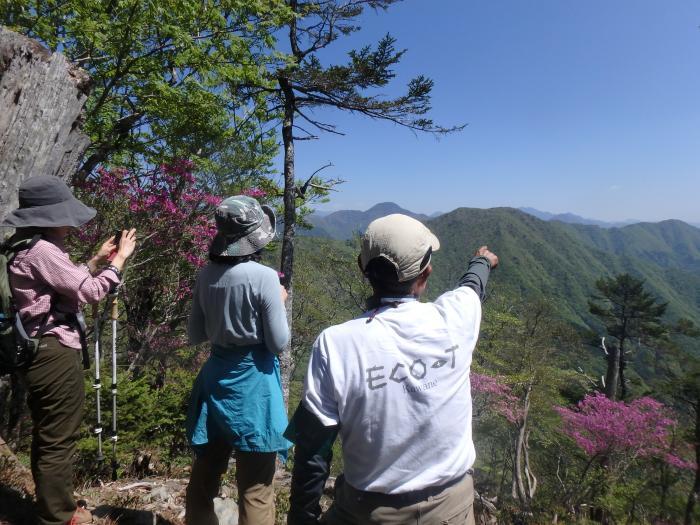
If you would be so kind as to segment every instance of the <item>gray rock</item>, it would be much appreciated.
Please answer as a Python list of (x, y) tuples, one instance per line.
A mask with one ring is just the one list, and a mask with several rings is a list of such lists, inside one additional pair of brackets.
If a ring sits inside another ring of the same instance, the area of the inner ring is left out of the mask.
[(214, 499), (214, 509), (219, 521), (220, 525), (238, 525), (238, 507), (236, 501), (229, 498), (223, 499), (218, 497)]
[(154, 486), (151, 491), (150, 496), (151, 501), (158, 502), (163, 502), (168, 500), (170, 496), (170, 493), (167, 487), (162, 485), (160, 486)]

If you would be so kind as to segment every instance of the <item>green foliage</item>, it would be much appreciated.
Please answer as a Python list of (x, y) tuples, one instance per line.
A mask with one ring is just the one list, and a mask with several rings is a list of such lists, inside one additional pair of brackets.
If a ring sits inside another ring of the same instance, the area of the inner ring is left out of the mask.
[[(117, 450), (120, 472), (129, 471), (133, 460), (140, 454), (149, 454), (157, 472), (170, 474), (172, 470), (189, 463), (189, 452), (184, 425), (191, 388), (196, 373), (183, 367), (171, 367), (167, 371), (150, 368), (136, 379), (123, 371), (118, 374), (118, 435)], [(83, 436), (78, 445), (81, 458), (82, 476), (98, 475), (100, 471), (96, 462), (97, 440), (90, 430), (95, 427), (95, 396), (91, 381), (86, 380), (87, 402)], [(103, 423), (103, 439), (106, 461), (101, 470), (103, 476), (111, 461), (111, 444), (109, 440), (112, 414), (111, 392), (106, 381), (100, 391)], [(105, 359), (102, 372), (104, 376), (107, 363)]]
[[(509, 293), (533, 298), (546, 297), (556, 302), (559, 316), (580, 326), (601, 330), (601, 324), (588, 310), (588, 300), (595, 291), (594, 284), (601, 276), (609, 277), (619, 273), (629, 273), (636, 278), (644, 279), (651, 293), (669, 303), (667, 315), (671, 318), (686, 318), (700, 323), (700, 310), (696, 301), (700, 285), (700, 276), (692, 270), (700, 261), (693, 247), (700, 245), (700, 230), (677, 221), (667, 221), (661, 225), (644, 224), (606, 230), (601, 228), (543, 221), (511, 208), (477, 209), (460, 208), (430, 221), (429, 226), (439, 237), (443, 246), (435, 255), (435, 281), (441, 289), (454, 283), (460, 276), (471, 252), (485, 243), (502, 258), (501, 268), (493, 277), (493, 283), (506, 289)], [(657, 239), (646, 251), (635, 248), (649, 237)], [(687, 257), (677, 257), (682, 252)]]
[[(666, 221), (656, 224), (646, 223), (611, 229), (544, 221), (512, 208), (475, 209), (460, 208), (433, 219), (419, 216), (440, 238), (443, 247), (434, 255), (435, 271), (431, 279), (431, 296), (455, 284), (464, 270), (471, 254), (480, 245), (487, 244), (502, 258), (501, 268), (493, 275), (491, 283), (511, 295), (535, 299), (543, 297), (555, 301), (558, 316), (579, 326), (601, 331), (602, 325), (588, 310), (588, 300), (595, 291), (594, 282), (602, 276), (609, 277), (621, 273), (629, 273), (636, 278), (644, 279), (651, 293), (669, 303), (667, 314), (670, 319), (685, 318), (700, 325), (700, 308), (696, 302), (700, 290), (700, 276), (694, 269), (700, 266), (700, 230), (679, 221)], [(353, 232), (362, 231), (371, 218), (387, 213), (407, 213), (391, 203), (382, 203), (376, 216), (372, 209), (365, 212), (342, 211), (317, 221), (321, 231), (311, 230), (311, 234), (345, 240)]]
[(261, 95), (248, 87), (266, 85), (266, 69), (270, 62), (279, 62), (278, 56), (271, 52), (275, 28), (288, 19), (291, 13), (282, 0), (217, 0), (213, 2), (194, 0), (166, 0), (155, 2), (135, 0), (8, 0), (0, 5), (0, 23), (39, 40), (53, 51), (61, 51), (90, 74), (94, 84), (87, 105), (85, 128), (93, 142), (80, 172), (83, 178), (100, 164), (106, 163), (137, 169), (180, 157), (195, 160), (204, 173), (230, 181), (239, 176), (264, 175), (276, 150), (276, 142), (266, 124), (271, 116)]
[(609, 278), (601, 278), (596, 281), (596, 288), (600, 294), (594, 296), (594, 301), (589, 301), (589, 311), (604, 322), (608, 335), (622, 341), (634, 337), (659, 337), (665, 332), (665, 328), (661, 323), (661, 318), (667, 309), (667, 303), (658, 303), (656, 298), (650, 293), (644, 289), (644, 281), (633, 277), (629, 274), (622, 274)]
[(596, 288), (598, 292), (589, 303), (589, 311), (603, 322), (608, 335), (616, 339), (618, 345), (611, 348), (607, 360), (607, 369), (605, 391), (609, 398), (616, 398), (618, 379), (620, 384), (620, 395), (623, 400), (627, 393), (627, 380), (625, 374), (628, 350), (625, 344), (635, 337), (639, 347), (643, 338), (660, 339), (668, 330), (660, 320), (667, 308), (667, 303), (659, 303), (645, 288), (644, 281), (627, 274), (622, 274), (609, 278), (601, 278), (596, 281)]
[[(553, 408), (566, 400), (560, 392), (577, 384), (580, 390), (585, 390), (584, 377), (567, 369), (567, 364), (580, 344), (577, 334), (566, 324), (557, 319), (553, 305), (545, 301), (516, 300), (505, 294), (495, 294), (485, 305), (480, 341), (474, 353), (473, 371), (497, 377), (509, 387), (515, 399), (509, 408), (515, 418), (501, 418), (477, 405), (473, 432), (477, 454), (476, 467), (480, 476), (480, 493), (498, 499), (504, 511), (519, 514), (539, 509), (550, 511), (564, 502), (557, 496), (560, 487), (558, 481), (549, 475), (551, 467), (558, 468), (558, 456), (569, 454), (567, 445), (556, 433), (559, 422)], [(513, 480), (519, 468), (521, 478), (526, 479), (525, 471), (533, 474), (539, 481), (532, 497), (517, 493)], [(518, 462), (514, 453), (519, 447), (522, 453)]]

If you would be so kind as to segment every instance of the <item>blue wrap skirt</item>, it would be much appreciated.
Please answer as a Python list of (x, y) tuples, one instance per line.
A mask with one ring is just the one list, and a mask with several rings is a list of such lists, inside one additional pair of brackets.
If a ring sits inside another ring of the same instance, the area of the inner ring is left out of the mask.
[(195, 452), (210, 441), (223, 440), (231, 444), (235, 449), (248, 452), (276, 452), (285, 460), (291, 443), (282, 436), (288, 424), (282, 391), (279, 360), (262, 345), (239, 347), (222, 347), (213, 345), (211, 355), (200, 371), (194, 383), (187, 415), (186, 426), (187, 437)]

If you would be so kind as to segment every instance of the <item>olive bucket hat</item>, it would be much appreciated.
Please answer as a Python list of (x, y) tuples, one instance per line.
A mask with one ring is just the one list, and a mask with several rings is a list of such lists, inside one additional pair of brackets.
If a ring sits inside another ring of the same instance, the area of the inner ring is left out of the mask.
[(8, 214), (0, 225), (2, 227), (58, 227), (62, 226), (79, 227), (95, 217), (96, 210), (87, 206), (75, 198), (71, 190), (62, 179), (54, 176), (34, 176), (23, 181), (19, 188), (19, 208)]
[(269, 206), (260, 205), (256, 199), (242, 194), (225, 199), (217, 208), (215, 214), (217, 233), (212, 242), (208, 254), (215, 256), (243, 256), (252, 254), (258, 251), (266, 245), (274, 238), (276, 229), (276, 221), (274, 212)]

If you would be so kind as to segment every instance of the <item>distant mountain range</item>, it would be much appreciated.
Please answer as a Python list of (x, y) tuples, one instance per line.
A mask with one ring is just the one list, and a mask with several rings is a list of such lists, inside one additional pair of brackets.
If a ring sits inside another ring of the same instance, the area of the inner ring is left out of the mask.
[(562, 316), (579, 325), (595, 326), (596, 322), (588, 312), (587, 302), (594, 291), (594, 282), (601, 277), (626, 272), (645, 278), (649, 288), (661, 299), (669, 302), (669, 318), (687, 317), (700, 325), (700, 229), (677, 220), (670, 220), (657, 223), (637, 223), (620, 227), (609, 225), (601, 228), (599, 222), (565, 214), (539, 218), (531, 211), (526, 212), (511, 208), (476, 209), (460, 208), (434, 218), (410, 212), (393, 203), (381, 203), (365, 211), (349, 211), (335, 212), (323, 217), (311, 217), (313, 229), (304, 234), (339, 239), (348, 239), (356, 232), (361, 232), (375, 218), (391, 213), (406, 213), (424, 222), (440, 237), (442, 248), (436, 253), (431, 289), (437, 292), (450, 286), (459, 278), (472, 252), (481, 244), (487, 244), (501, 257), (502, 265), (493, 277), (493, 283), (523, 296), (540, 296), (553, 300)]
[(630, 219), (625, 221), (611, 222), (602, 221), (594, 219), (586, 218), (570, 213), (566, 213), (554, 214), (549, 212), (543, 211), (528, 207), (520, 207), (519, 210), (546, 221), (557, 221), (572, 224), (594, 225), (604, 228), (620, 227), (640, 222), (639, 220)]
[(390, 214), (399, 213), (413, 217), (423, 222), (429, 219), (429, 216), (409, 211), (392, 202), (383, 202), (375, 205), (366, 211), (350, 210), (337, 211), (327, 214), (314, 213), (306, 220), (314, 227), (310, 230), (300, 230), (300, 235), (324, 237), (340, 240), (350, 239), (357, 232), (363, 232), (374, 219)]
[[(372, 217), (367, 223), (383, 214), (396, 213), (402, 213), (419, 218), (424, 217), (432, 219), (444, 214), (444, 212), (435, 212), (427, 216), (409, 211), (392, 202), (384, 202), (376, 205), (365, 211), (344, 210), (340, 211), (315, 211), (310, 222), (318, 229), (312, 233), (306, 233), (316, 236), (325, 236), (338, 239), (347, 238), (348, 228), (353, 228), (360, 222), (364, 222), (365, 217)], [(545, 221), (557, 221), (570, 224), (592, 225), (607, 228), (621, 227), (642, 222), (641, 220), (629, 219), (622, 221), (605, 221), (584, 217), (571, 213), (553, 213), (536, 209), (531, 207), (521, 207), (516, 209)], [(700, 223), (688, 223), (693, 226), (700, 228)], [(329, 221), (321, 220), (333, 215)], [(362, 221), (354, 220), (358, 217), (362, 217)], [(383, 210), (389, 210), (384, 213)]]

